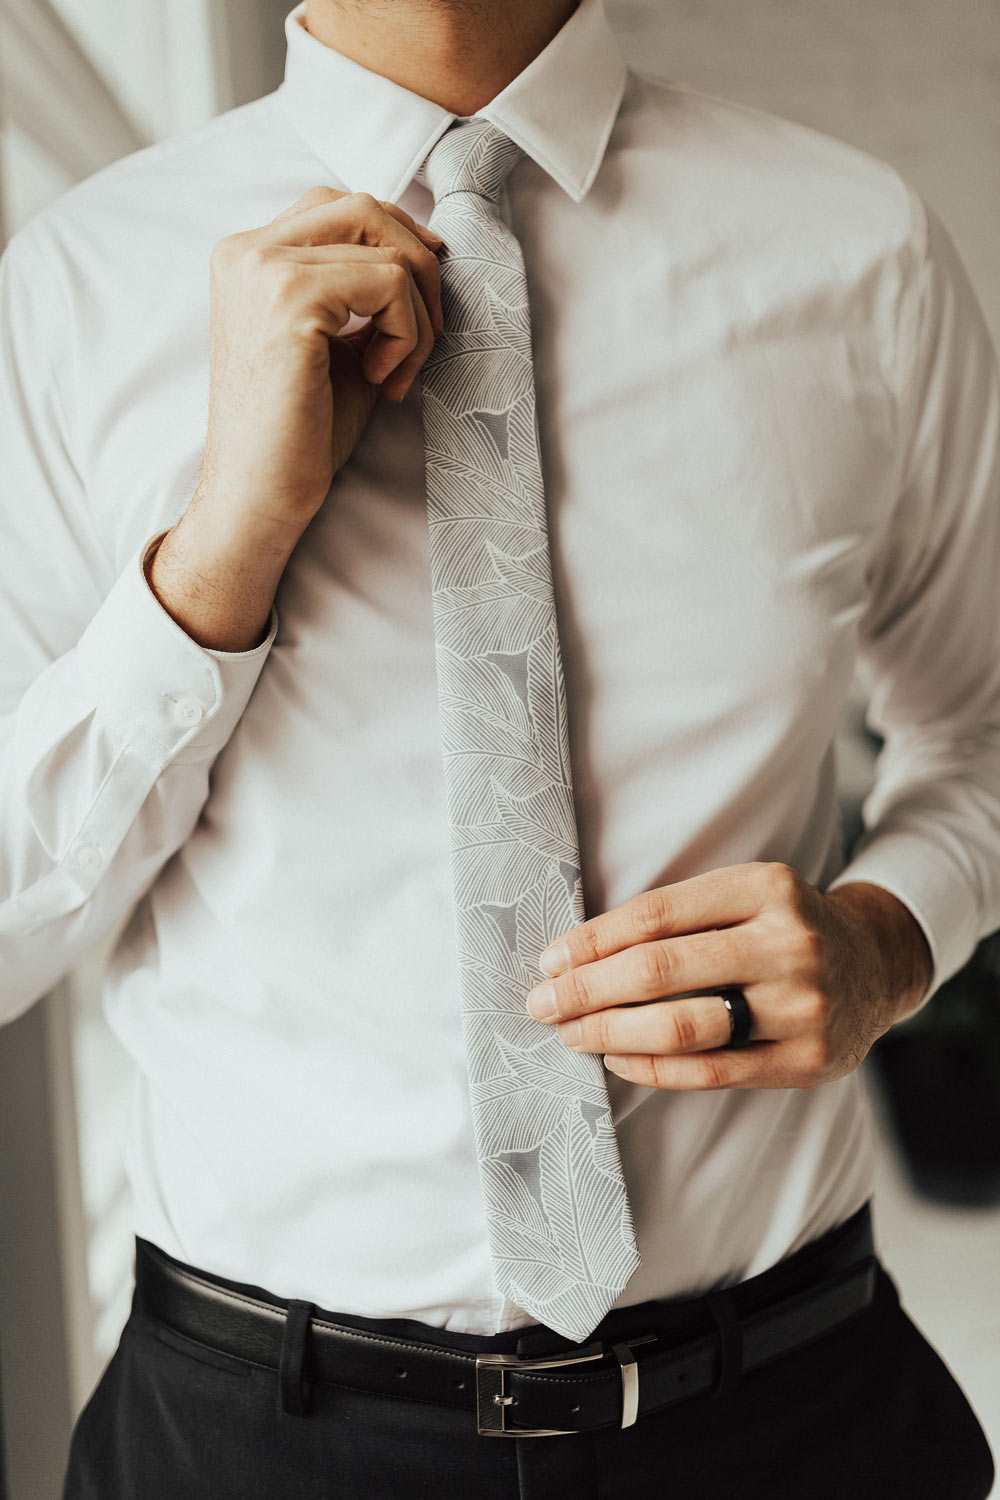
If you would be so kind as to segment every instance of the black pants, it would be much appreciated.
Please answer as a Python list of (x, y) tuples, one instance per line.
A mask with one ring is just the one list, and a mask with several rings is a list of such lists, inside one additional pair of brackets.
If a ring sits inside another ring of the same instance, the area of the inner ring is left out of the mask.
[[(478, 1437), (471, 1412), (318, 1384), (306, 1414), (281, 1411), (276, 1373), (217, 1354), (157, 1325), (136, 1299), (120, 1345), (74, 1432), (63, 1500), (627, 1500), (875, 1500), (985, 1500), (995, 1472), (988, 1444), (968, 1403), (944, 1364), (901, 1308), (892, 1279), (881, 1269), (872, 1308), (803, 1348), (743, 1376), (732, 1397), (697, 1397), (643, 1417), (631, 1428), (531, 1439)], [(456, 1340), (428, 1327), (422, 1335), (428, 1342)], [(463, 1347), (485, 1349), (490, 1341), (469, 1338)], [(357, 1322), (385, 1332), (384, 1322)]]

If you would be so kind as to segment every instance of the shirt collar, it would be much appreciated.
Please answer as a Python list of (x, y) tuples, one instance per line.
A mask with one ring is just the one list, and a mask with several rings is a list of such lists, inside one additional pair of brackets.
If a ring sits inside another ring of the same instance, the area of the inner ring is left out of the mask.
[[(279, 93), (293, 124), (315, 154), (349, 191), (368, 191), (381, 200), (397, 201), (413, 179), (431, 148), (456, 117), (439, 106), (373, 72), (318, 41), (305, 28), (304, 0), (286, 18), (287, 55), (284, 80)], [(620, 106), (626, 79), (626, 66), (600, 0), (584, 0), (548, 46), (477, 115), (498, 126), (576, 201), (582, 200), (597, 173)]]

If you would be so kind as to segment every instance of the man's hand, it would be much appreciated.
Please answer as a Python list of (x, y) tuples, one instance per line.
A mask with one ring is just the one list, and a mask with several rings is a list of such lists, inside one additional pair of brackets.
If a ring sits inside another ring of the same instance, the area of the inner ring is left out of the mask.
[[(335, 472), (349, 456), (367, 422), (379, 385), (390, 398), (401, 401), (423, 364), (442, 325), (439, 269), (435, 251), (442, 241), (395, 205), (379, 203), (369, 195), (316, 187), (263, 228), (228, 236), (214, 248), (211, 272), (211, 380), (205, 471), (212, 485), (250, 521), (302, 530), (324, 499)], [(371, 320), (348, 344), (338, 338), (352, 314)]]
[[(604, 1053), (608, 1070), (647, 1086), (680, 1090), (816, 1087), (856, 1068), (879, 1036), (918, 1007), (932, 976), (932, 959), (922, 930), (903, 903), (878, 886), (855, 881), (824, 894), (783, 863), (753, 863), (721, 869), (645, 893), (557, 938), (543, 956), (542, 970), (556, 977), (532, 990), (527, 1007), (536, 1018), (557, 1026), (560, 1038), (575, 1050)], [(751, 1044), (744, 1049), (727, 1049), (731, 1022), (718, 989), (741, 986), (752, 1015)]]
[[(421, 368), (442, 326), (438, 251), (442, 240), (393, 204), (317, 186), (265, 227), (229, 236), (216, 245), (211, 264), (211, 342), (208, 432), (199, 485), (187, 511), (162, 541), (149, 569), (149, 582), (170, 614), (201, 644), (227, 650), (247, 650), (261, 640), (278, 581), (303, 530), (322, 505), (335, 473), (347, 461), (367, 423), (380, 390), (400, 402)], [(370, 320), (345, 337), (340, 336), (353, 315)]]

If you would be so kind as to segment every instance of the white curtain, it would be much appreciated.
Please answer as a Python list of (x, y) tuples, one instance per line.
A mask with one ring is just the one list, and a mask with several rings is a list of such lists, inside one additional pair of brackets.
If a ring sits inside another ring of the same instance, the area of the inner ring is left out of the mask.
[(3, 118), (4, 184), (8, 233), (77, 180), (138, 147), (196, 125), (231, 106), (269, 91), (281, 79), (283, 0), (67, 0), (0, 0), (0, 44), (5, 104)]
[(36, 0), (31, 11), (4, 2), (0, 11), (5, 69), (5, 137), (10, 225), (15, 226), (57, 192), (111, 160), (145, 143), (145, 136), (104, 83), (88, 57), (45, 0)]
[[(5, 1215), (11, 1234), (0, 1233), (0, 1272), (10, 1284), (0, 1287), (0, 1497), (4, 1497), (4, 1453), (10, 1500), (55, 1500), (71, 1421), (84, 1402), (117, 1340), (130, 1292), (131, 1229), (123, 1165), (124, 1134), (131, 1083), (130, 1066), (102, 1019), (98, 995), (107, 941), (88, 954), (53, 994), (0, 1036), (0, 1229)], [(222, 110), (268, 91), (281, 79), (283, 0), (0, 0), (0, 242), (71, 185), (125, 154), (203, 122)]]

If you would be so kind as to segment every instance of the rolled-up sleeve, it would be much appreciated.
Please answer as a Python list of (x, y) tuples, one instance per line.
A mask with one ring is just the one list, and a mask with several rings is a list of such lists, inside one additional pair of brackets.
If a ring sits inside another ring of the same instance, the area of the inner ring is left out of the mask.
[(874, 786), (863, 807), (865, 833), (832, 887), (851, 880), (869, 881), (890, 890), (909, 908), (927, 935), (935, 970), (924, 1001), (966, 961), (981, 938), (1000, 927), (1000, 387), (996, 358), (982, 312), (950, 238), (933, 212), (914, 197), (914, 221), (920, 252), (906, 312), (912, 353), (908, 385), (901, 404), (899, 497), (872, 561), (870, 605), (861, 627), (860, 664), (870, 690), (869, 724), (884, 738)]
[(193, 830), (208, 794), (211, 764), (230, 737), (251, 695), (276, 633), (274, 611), (266, 639), (253, 651), (232, 654), (202, 649), (162, 608), (146, 582), (142, 563), (162, 532), (143, 540), (109, 590), (102, 586), (109, 550), (95, 534), (84, 488), (77, 473), (63, 397), (56, 321), (68, 313), (52, 311), (53, 290), (29, 229), (14, 239), (0, 266), (0, 786), (0, 1021), (11, 1019), (49, 988), (86, 948), (110, 931)]

